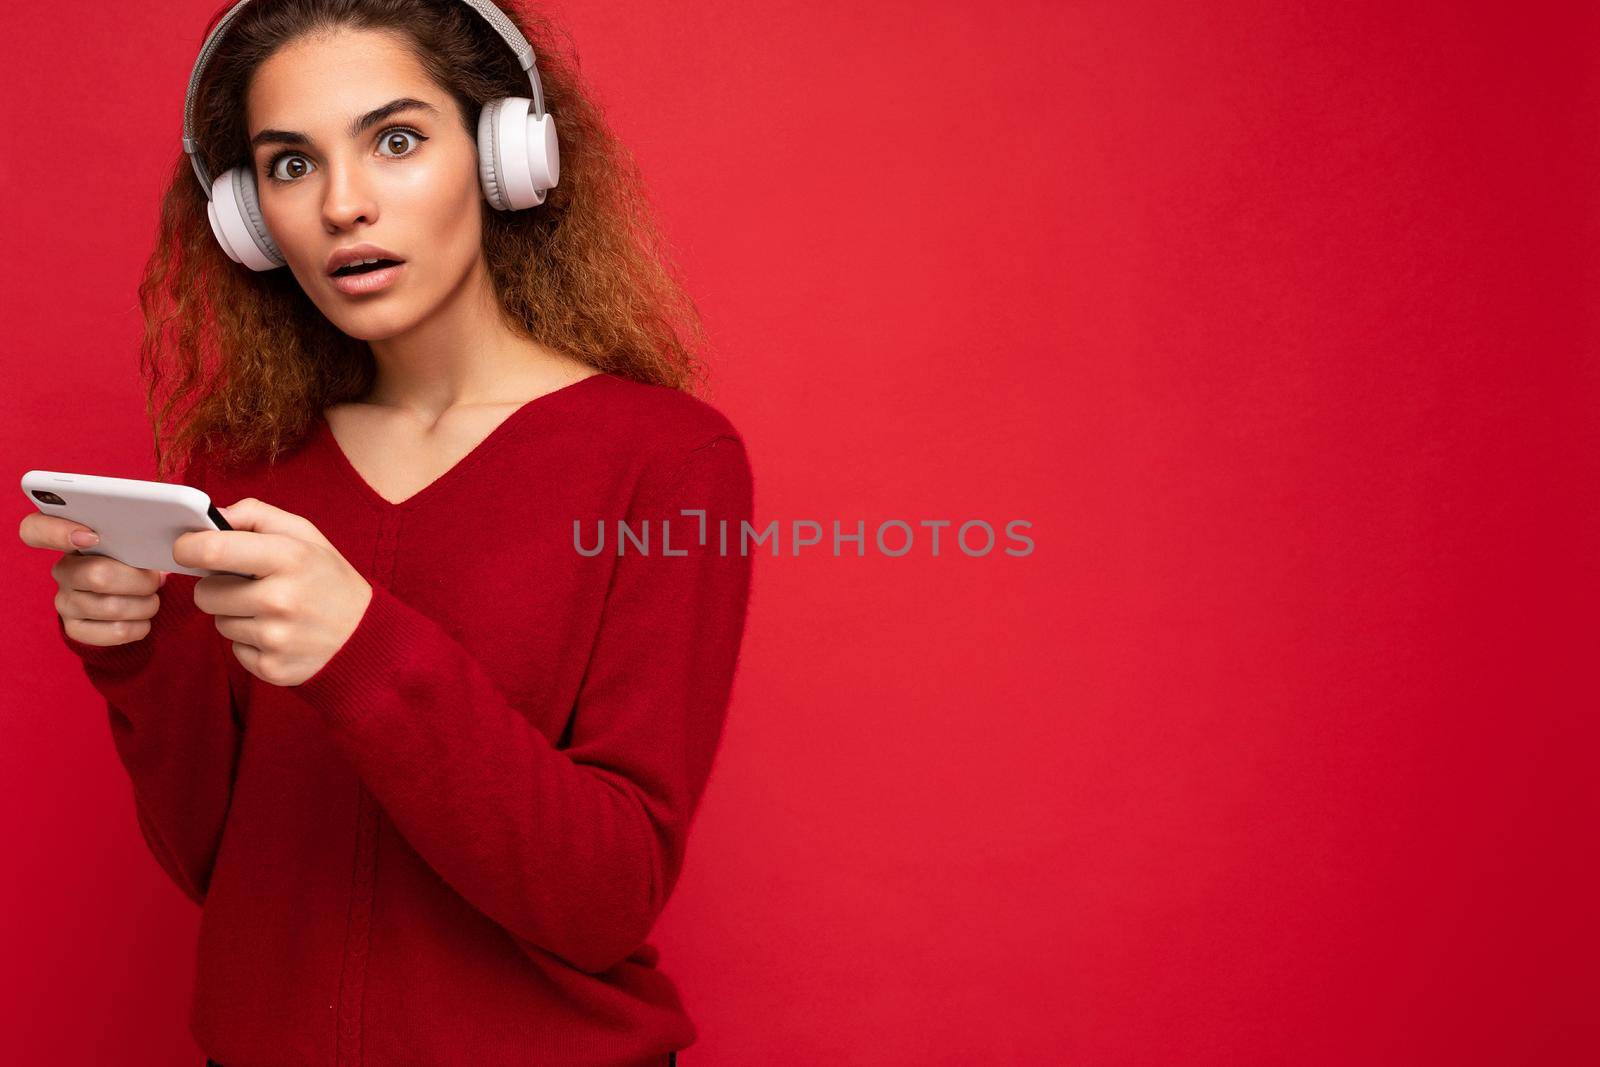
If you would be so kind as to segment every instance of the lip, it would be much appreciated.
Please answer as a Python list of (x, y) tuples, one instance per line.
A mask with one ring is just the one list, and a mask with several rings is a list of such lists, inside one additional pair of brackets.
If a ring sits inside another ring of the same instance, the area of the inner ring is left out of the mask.
[(337, 290), (347, 295), (355, 296), (379, 292), (389, 288), (397, 281), (407, 265), (404, 261), (393, 266), (357, 274), (330, 277), (330, 281)]
[(369, 258), (389, 259), (404, 262), (404, 257), (376, 245), (367, 242), (337, 249), (330, 255), (325, 265), (325, 274), (331, 276), (333, 272), (350, 263)]

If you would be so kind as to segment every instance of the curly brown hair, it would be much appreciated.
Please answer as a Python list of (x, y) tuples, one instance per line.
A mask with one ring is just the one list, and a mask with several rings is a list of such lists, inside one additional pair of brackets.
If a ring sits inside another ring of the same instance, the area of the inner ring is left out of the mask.
[[(342, 332), (323, 316), (287, 270), (255, 272), (231, 262), (210, 232), (204, 194), (181, 150), (163, 196), (157, 241), (138, 288), (145, 327), (140, 356), (159, 478), (166, 478), (201, 454), (214, 466), (278, 455), (305, 437), (323, 407), (364, 396), (376, 377), (370, 344)], [(533, 48), (548, 111), (558, 119), (562, 178), (536, 209), (501, 213), (482, 201), (485, 257), (507, 325), (523, 336), (613, 374), (694, 393), (703, 389), (705, 333), (698, 310), (681, 283), (653, 215), (636, 162), (611, 132), (578, 74), (578, 59), (555, 49), (556, 26), (514, 1), (497, 5), (519, 26)], [(528, 96), (528, 77), (504, 42), (480, 16), (454, 0), (253, 0), (230, 24), (197, 89), (194, 124), (203, 160), (213, 175), (249, 159), (244, 99), (252, 72), (276, 51), (302, 35), (342, 28), (394, 31), (418, 57), (431, 78), (454, 98), (471, 138), (483, 103), (501, 96)], [(211, 17), (214, 27), (232, 2)]]

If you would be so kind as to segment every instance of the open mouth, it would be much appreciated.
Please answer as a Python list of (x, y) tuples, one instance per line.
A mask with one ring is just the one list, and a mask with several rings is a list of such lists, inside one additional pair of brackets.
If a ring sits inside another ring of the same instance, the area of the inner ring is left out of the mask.
[(346, 265), (332, 272), (331, 277), (341, 277), (366, 273), (397, 265), (402, 261), (391, 259), (377, 259)]

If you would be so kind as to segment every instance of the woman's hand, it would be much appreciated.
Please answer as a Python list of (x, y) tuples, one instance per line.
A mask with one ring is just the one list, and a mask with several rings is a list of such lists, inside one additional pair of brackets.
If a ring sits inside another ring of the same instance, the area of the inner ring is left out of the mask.
[(19, 525), (19, 537), (30, 547), (65, 552), (51, 567), (51, 576), (59, 583), (54, 602), (66, 635), (90, 646), (115, 646), (143, 639), (149, 632), (152, 620), (161, 605), (156, 591), (167, 578), (164, 572), (133, 567), (107, 556), (83, 555), (75, 551), (80, 547), (91, 547), (99, 538), (79, 547), (68, 538), (75, 532), (93, 533), (90, 527), (66, 518), (33, 512), (26, 515)]
[(251, 674), (275, 686), (294, 686), (311, 677), (332, 658), (358, 626), (372, 595), (371, 587), (308, 519), (247, 497), (222, 510), (233, 530), (188, 532), (174, 541), (172, 558), (182, 566), (255, 575), (255, 579), (224, 575), (201, 577), (194, 586), (194, 604), (214, 617), (217, 630), (233, 641), (234, 655)]

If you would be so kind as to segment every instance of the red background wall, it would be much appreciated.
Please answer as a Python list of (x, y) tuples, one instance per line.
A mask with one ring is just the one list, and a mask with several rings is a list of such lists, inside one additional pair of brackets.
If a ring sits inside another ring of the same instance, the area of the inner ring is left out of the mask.
[[(753, 616), (731, 721), (678, 891), (655, 934), (702, 1032), (685, 1063), (1570, 1063), (1597, 1055), (1594, 605), (1597, 584), (1596, 77), (1592, 5), (1416, 3), (564, 3), (559, 6), (617, 128), (638, 153), (716, 341), (717, 402), (748, 437), (762, 520), (1031, 520), (1032, 556), (846, 556), (758, 558)], [(214, 0), (107, 3), (7, 4), (0, 33), (9, 102), (1, 160), (6, 477), (37, 467), (150, 476), (136, 365), (135, 279), (153, 234), (159, 180), (178, 152), (183, 87)], [(197, 916), (145, 853), (100, 703), (55, 635), (48, 555), (11, 542), (0, 748), (0, 833), (6, 853), (0, 1062), (198, 1064), (185, 1028)]]

